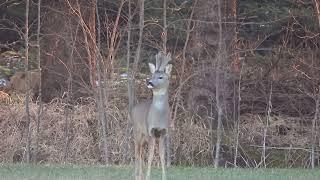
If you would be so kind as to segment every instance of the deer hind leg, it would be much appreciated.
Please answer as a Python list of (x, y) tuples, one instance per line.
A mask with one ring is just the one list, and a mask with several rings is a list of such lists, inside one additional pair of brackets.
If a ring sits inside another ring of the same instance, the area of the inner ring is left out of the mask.
[(155, 143), (155, 138), (151, 137), (150, 140), (149, 144), (148, 145), (149, 150), (148, 163), (148, 167), (147, 171), (146, 180), (149, 180), (150, 178), (151, 170), (151, 166), (154, 155)]
[(161, 164), (162, 170), (162, 180), (166, 180), (167, 179), (166, 174), (166, 170), (165, 155), (165, 136), (161, 136), (159, 139), (159, 152)]
[(140, 180), (140, 146), (138, 145), (138, 141), (135, 141), (135, 180)]
[(141, 138), (136, 138), (135, 145), (135, 180), (143, 180), (143, 144)]
[(144, 173), (143, 173), (145, 161), (144, 158), (145, 160), (144, 155), (144, 151), (145, 139), (143, 139), (140, 146), (140, 176), (141, 180), (144, 180)]

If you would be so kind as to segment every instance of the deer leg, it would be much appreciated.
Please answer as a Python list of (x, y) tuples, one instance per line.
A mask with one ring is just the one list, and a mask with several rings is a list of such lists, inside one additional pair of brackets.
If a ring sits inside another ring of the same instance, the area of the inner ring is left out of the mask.
[(141, 142), (139, 145), (140, 150), (139, 153), (139, 166), (140, 164), (139, 169), (140, 169), (139, 174), (140, 179), (143, 180), (144, 178), (143, 172), (144, 160), (144, 142)]
[(136, 180), (140, 180), (140, 175), (141, 177), (140, 170), (140, 161), (141, 163), (140, 151), (141, 147), (139, 145), (137, 140), (135, 143), (135, 178)]
[(148, 163), (148, 167), (147, 171), (146, 180), (149, 180), (150, 178), (151, 170), (151, 166), (154, 155), (155, 142), (155, 138), (151, 138), (149, 144), (149, 150)]
[(167, 179), (166, 175), (166, 171), (165, 156), (165, 136), (161, 136), (159, 139), (159, 152), (161, 164), (162, 170), (162, 180), (166, 180)]

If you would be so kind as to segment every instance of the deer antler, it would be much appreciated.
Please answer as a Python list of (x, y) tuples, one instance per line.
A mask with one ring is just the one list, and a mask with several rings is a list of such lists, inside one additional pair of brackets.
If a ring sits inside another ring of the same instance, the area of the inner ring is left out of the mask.
[(164, 71), (166, 66), (171, 60), (171, 55), (170, 53), (166, 54), (162, 53), (164, 52), (160, 52), (155, 56), (156, 58), (156, 70), (160, 71)]

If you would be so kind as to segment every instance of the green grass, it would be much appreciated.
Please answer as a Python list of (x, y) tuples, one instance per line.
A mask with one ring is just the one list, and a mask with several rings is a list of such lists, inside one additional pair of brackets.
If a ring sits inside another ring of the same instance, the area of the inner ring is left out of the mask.
[[(57, 165), (59, 166), (49, 165), (0, 165), (0, 180), (90, 180), (121, 180), (134, 179), (133, 172), (133, 168), (128, 166), (114, 166), (110, 167), (96, 166), (67, 166)], [(172, 167), (168, 169), (168, 180), (246, 180), (257, 180), (261, 179), (283, 180), (320, 180), (320, 169), (311, 170), (303, 169), (219, 169), (209, 168), (181, 167)], [(152, 171), (152, 180), (156, 180), (161, 179), (161, 170), (155, 167)]]

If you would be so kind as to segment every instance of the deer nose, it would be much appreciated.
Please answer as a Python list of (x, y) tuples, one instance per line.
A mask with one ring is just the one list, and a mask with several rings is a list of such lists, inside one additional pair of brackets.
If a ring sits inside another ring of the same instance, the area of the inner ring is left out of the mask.
[(148, 89), (149, 88), (153, 88), (154, 86), (154, 85), (151, 80), (147, 82)]
[(148, 81), (148, 85), (154, 86), (155, 85), (151, 82), (153, 81)]

